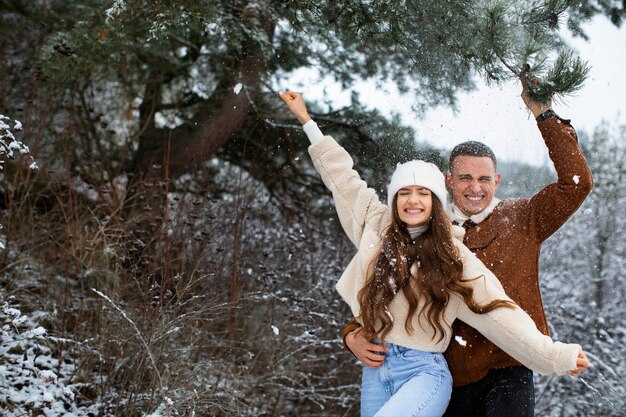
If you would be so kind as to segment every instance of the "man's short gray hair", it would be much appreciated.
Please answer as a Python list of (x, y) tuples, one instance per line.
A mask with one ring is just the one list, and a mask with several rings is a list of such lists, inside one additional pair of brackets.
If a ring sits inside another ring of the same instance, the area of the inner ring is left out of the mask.
[(451, 152), (449, 158), (449, 170), (451, 170), (454, 159), (458, 156), (486, 157), (488, 157), (492, 160), (494, 164), (494, 168), (497, 166), (495, 154), (493, 152), (488, 146), (481, 142), (475, 141), (467, 141), (459, 144), (454, 147)]

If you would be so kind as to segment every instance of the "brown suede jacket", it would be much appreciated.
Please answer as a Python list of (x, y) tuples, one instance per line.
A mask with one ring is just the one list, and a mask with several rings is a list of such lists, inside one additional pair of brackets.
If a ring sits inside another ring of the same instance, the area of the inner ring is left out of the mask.
[[(543, 241), (559, 229), (578, 208), (590, 192), (593, 184), (592, 177), (577, 140), (576, 132), (567, 120), (554, 116), (538, 123), (539, 128), (547, 147), (558, 177), (557, 182), (546, 186), (531, 198), (504, 201), (497, 205), (491, 214), (482, 222), (466, 227), (464, 243), (500, 280), (507, 294), (529, 314), (541, 332), (549, 334), (538, 282), (540, 248)], [(480, 380), (492, 369), (521, 365), (467, 324), (457, 320), (453, 326), (454, 335), (462, 337), (467, 343), (465, 347), (453, 340), (445, 353), (455, 386), (461, 386)], [(345, 342), (345, 335), (359, 326), (353, 319), (341, 332)]]

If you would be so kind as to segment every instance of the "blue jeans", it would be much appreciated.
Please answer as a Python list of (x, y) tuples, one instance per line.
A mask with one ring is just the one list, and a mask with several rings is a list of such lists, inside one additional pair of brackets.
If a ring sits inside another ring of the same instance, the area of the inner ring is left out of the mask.
[(443, 355), (439, 353), (421, 351), (387, 343), (387, 351), (383, 364), (380, 368), (374, 368), (364, 367), (362, 375), (361, 410), (361, 417), (439, 417), (443, 415), (449, 402), (452, 389), (452, 378)]

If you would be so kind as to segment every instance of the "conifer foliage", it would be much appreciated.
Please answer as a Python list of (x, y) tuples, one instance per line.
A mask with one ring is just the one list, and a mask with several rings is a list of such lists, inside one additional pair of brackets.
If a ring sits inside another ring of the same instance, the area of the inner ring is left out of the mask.
[[(0, 5), (3, 35), (7, 38), (4, 55), (19, 57), (6, 60), (4, 107), (27, 108), (22, 91), (28, 86), (41, 96), (50, 90), (49, 100), (59, 99), (65, 104), (46, 116), (58, 123), (67, 116), (80, 134), (71, 136), (74, 166), (79, 166), (87, 153), (106, 172), (125, 170), (144, 173), (167, 160), (168, 174), (172, 178), (187, 172), (219, 153), (245, 168), (252, 157), (267, 154), (267, 143), (286, 141), (284, 121), (289, 119), (275, 97), (276, 90), (287, 87), (294, 71), (306, 69), (337, 80), (347, 90), (359, 79), (389, 80), (413, 95), (417, 112), (435, 104), (455, 105), (457, 92), (473, 88), (474, 73), (496, 84), (524, 75), (541, 81), (530, 89), (533, 97), (540, 100), (577, 91), (589, 71), (585, 61), (563, 45), (556, 32), (565, 24), (581, 36), (580, 23), (601, 12), (619, 24), (624, 10), (619, 1), (533, 0), (449, 1), (401, 0), (368, 1), (358, 0), (321, 1), (317, 0), (194, 1), (92, 0), (77, 2), (40, 2), (31, 6), (17, 0)], [(355, 98), (352, 108), (360, 110), (356, 118), (326, 103), (311, 107), (327, 117), (327, 132), (341, 137), (338, 127), (352, 132), (372, 116)], [(283, 170), (280, 161), (293, 162), (295, 144), (289, 144), (267, 159), (276, 171)], [(50, 126), (49, 146), (58, 148), (60, 126)], [(287, 168), (286, 178), (299, 178)], [(390, 133), (396, 130), (392, 123), (385, 125)]]

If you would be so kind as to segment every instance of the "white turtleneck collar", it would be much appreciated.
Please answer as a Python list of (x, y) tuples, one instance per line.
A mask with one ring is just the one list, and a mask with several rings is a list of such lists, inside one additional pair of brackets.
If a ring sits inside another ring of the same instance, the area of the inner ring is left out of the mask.
[(478, 224), (483, 221), (492, 213), (495, 207), (502, 201), (496, 198), (493, 198), (489, 205), (482, 211), (476, 214), (469, 216), (462, 212), (459, 208), (455, 206), (453, 202), (449, 202), (447, 209), (447, 214), (451, 221), (455, 221), (457, 224), (462, 225), (465, 221), (469, 219), (476, 224)]
[(426, 223), (425, 225), (413, 227), (407, 227), (407, 229), (409, 233), (411, 238), (414, 239), (421, 235), (422, 234), (429, 228), (429, 223)]

